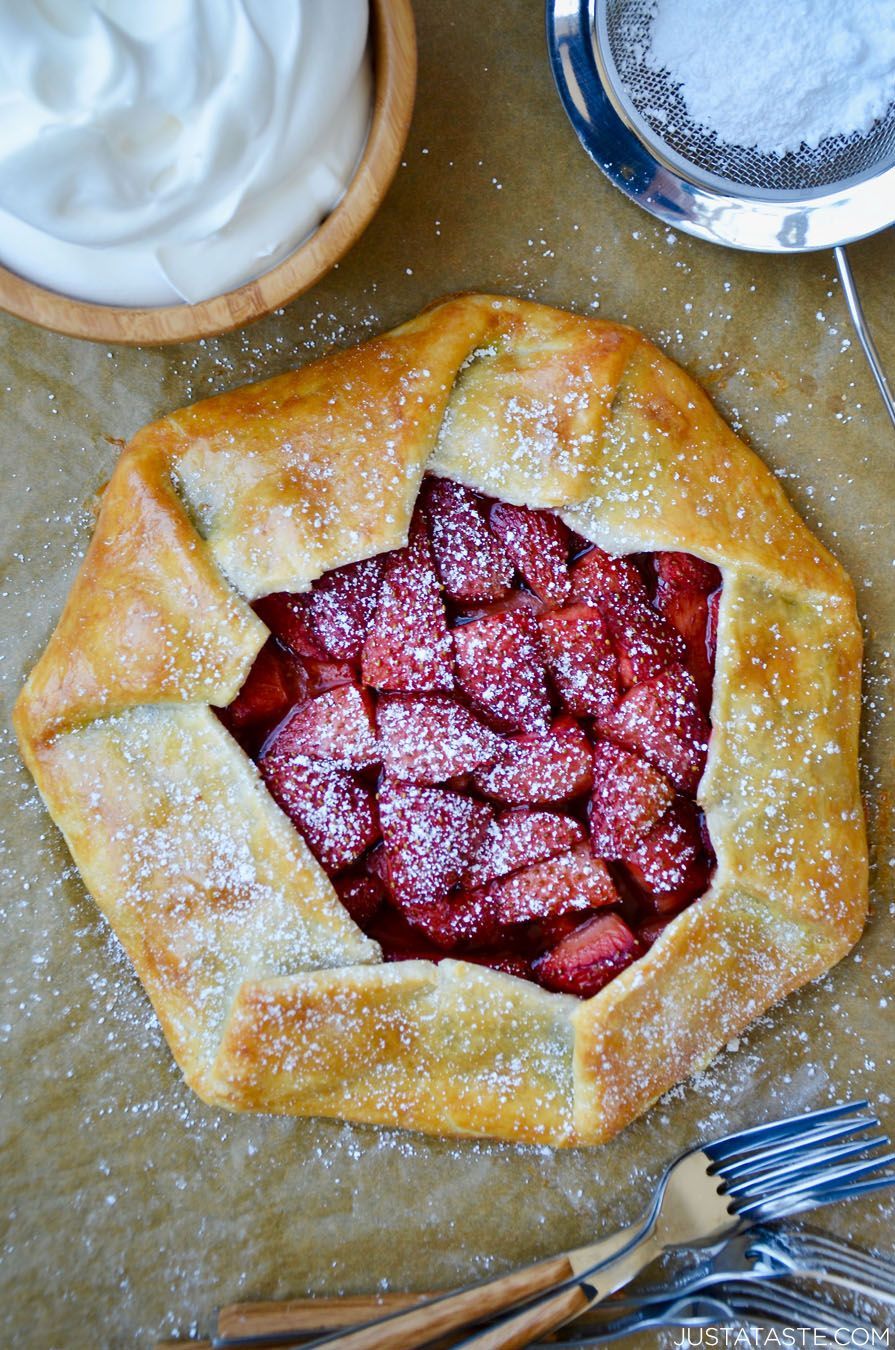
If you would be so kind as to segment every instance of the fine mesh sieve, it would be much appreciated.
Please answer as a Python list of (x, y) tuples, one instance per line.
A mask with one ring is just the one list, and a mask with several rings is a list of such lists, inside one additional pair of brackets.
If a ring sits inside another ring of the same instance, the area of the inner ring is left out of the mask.
[(569, 117), (586, 150), (617, 187), (658, 218), (686, 232), (733, 247), (772, 252), (804, 251), (832, 247), (856, 331), (894, 425), (895, 402), (864, 319), (844, 245), (895, 223), (895, 102), (867, 133), (831, 136), (813, 148), (806, 146), (781, 156), (725, 141), (711, 129), (692, 121), (678, 85), (649, 62), (650, 26), (662, 0), (547, 0), (548, 39), (555, 78)]
[(786, 192), (800, 195), (864, 180), (895, 164), (895, 104), (891, 104), (885, 117), (866, 133), (830, 136), (813, 148), (803, 145), (799, 152), (779, 156), (723, 141), (712, 130), (693, 122), (679, 90), (665, 70), (658, 71), (646, 61), (652, 21), (661, 0), (607, 0), (596, 5), (595, 34), (606, 78), (633, 121), (642, 140), (676, 160), (681, 168), (703, 176), (707, 183), (729, 192)]

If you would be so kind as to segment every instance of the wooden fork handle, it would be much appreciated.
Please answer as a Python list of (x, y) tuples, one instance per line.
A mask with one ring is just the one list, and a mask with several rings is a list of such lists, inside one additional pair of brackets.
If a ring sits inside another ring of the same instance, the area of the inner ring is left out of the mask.
[[(578, 1249), (567, 1257), (574, 1273), (568, 1285), (534, 1298), (533, 1302), (496, 1320), (492, 1326), (471, 1335), (456, 1344), (455, 1350), (516, 1350), (557, 1329), (617, 1289), (627, 1284), (663, 1250), (661, 1242), (657, 1241), (651, 1226), (647, 1225), (623, 1247), (624, 1235), (618, 1234), (588, 1249)], [(607, 1259), (607, 1248), (616, 1246), (616, 1253)]]
[(497, 1326), (479, 1333), (475, 1338), (475, 1350), (519, 1350), (534, 1341), (539, 1340), (585, 1311), (591, 1301), (586, 1291), (579, 1285), (573, 1285), (560, 1290), (553, 1296), (545, 1296), (530, 1307), (522, 1309), (512, 1317), (510, 1325)]
[(560, 1256), (529, 1266), (498, 1279), (451, 1294), (327, 1340), (327, 1350), (416, 1350), (449, 1333), (488, 1319), (521, 1301), (551, 1289), (574, 1276), (568, 1257)]

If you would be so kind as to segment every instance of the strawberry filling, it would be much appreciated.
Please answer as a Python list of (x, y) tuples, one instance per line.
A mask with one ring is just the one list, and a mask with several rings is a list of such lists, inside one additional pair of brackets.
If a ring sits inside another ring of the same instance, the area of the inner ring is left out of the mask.
[(218, 715), (256, 762), (269, 790), (328, 873), (347, 912), (382, 948), (385, 960), (463, 958), (567, 994), (590, 997), (648, 951), (677, 913), (705, 892), (716, 864), (711, 839), (695, 800), (707, 753), (722, 576), (712, 564), (679, 552), (615, 557), (569, 531), (556, 514), (493, 501), (449, 479), (426, 478), (404, 548), (331, 571), (302, 594), (276, 593), (254, 604), (271, 633), (235, 700)]

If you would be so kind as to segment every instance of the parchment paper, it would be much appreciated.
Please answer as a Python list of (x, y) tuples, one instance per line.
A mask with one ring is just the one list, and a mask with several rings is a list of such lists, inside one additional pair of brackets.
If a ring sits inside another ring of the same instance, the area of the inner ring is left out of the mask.
[[(578, 146), (552, 87), (539, 0), (419, 0), (420, 88), (405, 164), (375, 222), (331, 278), (278, 315), (220, 340), (164, 350), (105, 349), (0, 318), (3, 594), (2, 880), (3, 1243), (0, 1342), (11, 1347), (144, 1346), (164, 1334), (212, 1331), (215, 1307), (234, 1299), (447, 1286), (583, 1241), (636, 1214), (665, 1160), (700, 1134), (851, 1096), (869, 1096), (892, 1125), (893, 762), (892, 663), (895, 620), (895, 440), (854, 339), (829, 255), (782, 259), (728, 252), (666, 232), (607, 185)], [(89, 500), (112, 470), (118, 444), (153, 416), (202, 396), (291, 367), (402, 320), (442, 293), (467, 288), (500, 289), (640, 326), (708, 387), (721, 410), (774, 468), (808, 522), (845, 563), (857, 585), (867, 633), (865, 788), (874, 852), (874, 918), (856, 956), (762, 1020), (692, 1085), (674, 1092), (608, 1148), (574, 1152), (455, 1142), (328, 1122), (231, 1116), (206, 1108), (182, 1085), (143, 992), (86, 893), (18, 758), (8, 727), (10, 704), (54, 625), (89, 534)], [(880, 348), (895, 376), (894, 234), (854, 247), (854, 264)], [(895, 1204), (891, 1198), (842, 1206), (823, 1221), (870, 1244), (890, 1246)]]

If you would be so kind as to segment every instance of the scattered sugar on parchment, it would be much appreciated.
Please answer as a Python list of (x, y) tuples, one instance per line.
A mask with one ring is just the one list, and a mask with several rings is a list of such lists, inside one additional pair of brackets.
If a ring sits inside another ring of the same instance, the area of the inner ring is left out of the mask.
[(815, 147), (827, 137), (869, 131), (895, 98), (895, 23), (891, 0), (855, 0), (847, 5), (835, 0), (749, 0), (743, 4), (730, 4), (725, 0), (654, 0), (649, 42), (643, 56), (649, 68), (666, 71), (680, 90), (692, 120), (727, 143), (781, 156), (802, 146)]

